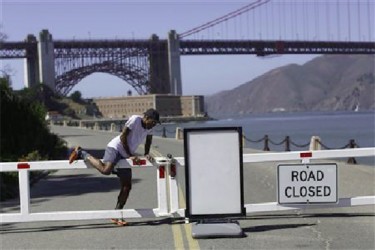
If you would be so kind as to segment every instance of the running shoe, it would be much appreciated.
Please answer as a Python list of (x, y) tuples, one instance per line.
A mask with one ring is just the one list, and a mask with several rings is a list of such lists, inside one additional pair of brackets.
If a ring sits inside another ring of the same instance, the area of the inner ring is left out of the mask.
[(75, 161), (81, 159), (82, 159), (82, 155), (81, 152), (82, 148), (79, 146), (78, 146), (74, 148), (69, 157), (69, 164), (71, 164)]
[(118, 225), (119, 226), (126, 226), (127, 224), (127, 222), (123, 219), (111, 219), (111, 222)]

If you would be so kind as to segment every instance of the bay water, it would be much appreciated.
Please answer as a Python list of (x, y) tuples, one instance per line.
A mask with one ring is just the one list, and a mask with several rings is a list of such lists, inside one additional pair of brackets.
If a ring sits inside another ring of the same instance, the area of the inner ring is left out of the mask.
[[(324, 149), (338, 149), (346, 147), (352, 139), (359, 148), (368, 147), (375, 147), (375, 112), (371, 111), (366, 112), (328, 112), (286, 113), (282, 112), (278, 113), (258, 114), (243, 116), (218, 116), (213, 120), (201, 122), (171, 123), (159, 125), (155, 130), (155, 135), (162, 135), (164, 126), (167, 137), (175, 138), (175, 133), (176, 127), (184, 128), (205, 127), (242, 127), (243, 134), (245, 137), (245, 147), (263, 150), (265, 141), (264, 138), (268, 134), (269, 142), (269, 147), (271, 151), (285, 151), (286, 147), (284, 140), (289, 135), (290, 147), (290, 151), (303, 151), (309, 149), (309, 143), (312, 136), (319, 136)], [(358, 163), (375, 166), (375, 157), (362, 157), (357, 159)]]

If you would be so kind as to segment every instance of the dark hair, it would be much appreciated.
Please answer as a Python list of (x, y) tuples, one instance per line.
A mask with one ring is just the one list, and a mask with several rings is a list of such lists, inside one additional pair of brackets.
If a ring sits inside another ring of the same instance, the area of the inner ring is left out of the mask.
[(148, 109), (144, 114), (145, 116), (154, 120), (159, 123), (160, 123), (160, 116), (158, 111), (154, 109)]

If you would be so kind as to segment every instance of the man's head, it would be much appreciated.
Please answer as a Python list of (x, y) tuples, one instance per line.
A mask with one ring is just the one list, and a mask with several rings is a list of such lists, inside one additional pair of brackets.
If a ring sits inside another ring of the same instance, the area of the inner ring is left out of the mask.
[(144, 119), (145, 125), (147, 129), (150, 129), (155, 126), (159, 123), (160, 123), (160, 116), (158, 111), (154, 109), (150, 108), (152, 109), (148, 109), (144, 114)]

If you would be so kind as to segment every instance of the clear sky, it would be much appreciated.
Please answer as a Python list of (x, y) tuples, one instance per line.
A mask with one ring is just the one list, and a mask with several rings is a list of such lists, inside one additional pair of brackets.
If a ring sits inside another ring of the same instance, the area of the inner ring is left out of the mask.
[[(227, 0), (192, 0), (188, 1), (182, 0), (75, 0), (0, 0), (1, 8), (0, 18), (1, 32), (7, 35), (7, 41), (20, 41), (25, 39), (28, 34), (33, 34), (38, 37), (41, 29), (48, 29), (55, 40), (80, 39), (113, 39), (148, 38), (154, 33), (164, 40), (170, 30), (182, 33), (234, 11), (255, 1)], [(309, 40), (359, 40), (374, 41), (375, 30), (368, 23), (374, 23), (374, 0), (313, 0), (273, 0), (261, 8), (250, 11), (210, 29), (185, 39), (278, 39), (297, 40), (305, 38)], [(220, 91), (232, 89), (276, 67), (292, 63), (303, 64), (318, 55), (286, 55), (274, 57), (257, 57), (253, 55), (227, 56), (181, 56), (181, 63), (183, 94), (211, 95)], [(135, 92), (127, 82), (109, 74), (95, 73), (85, 78), (74, 87), (72, 91), (80, 90), (84, 97), (125, 96), (128, 90)], [(23, 89), (23, 59), (17, 60), (1, 60), (1, 68), (11, 68), (12, 84), (14, 89)], [(346, 18), (349, 12), (353, 20), (349, 23)], [(290, 5), (294, 1), (297, 5)]]

